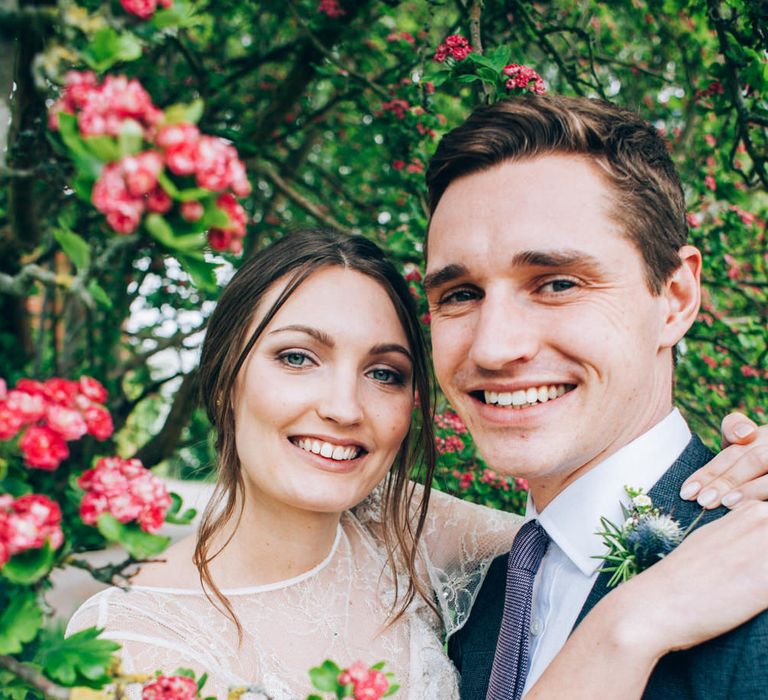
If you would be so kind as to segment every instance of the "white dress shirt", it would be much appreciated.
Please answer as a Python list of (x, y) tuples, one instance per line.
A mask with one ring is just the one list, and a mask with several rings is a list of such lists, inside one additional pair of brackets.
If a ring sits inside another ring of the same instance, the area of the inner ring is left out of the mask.
[(551, 542), (537, 574), (534, 584), (531, 616), (530, 647), (531, 661), (525, 691), (534, 684), (565, 643), (596, 579), (603, 562), (592, 557), (608, 552), (598, 534), (601, 515), (618, 525), (624, 520), (620, 503), (629, 504), (623, 486), (638, 487), (647, 492), (682, 453), (691, 438), (690, 430), (678, 410), (674, 409), (669, 415), (648, 431), (600, 463), (566, 488), (539, 515), (529, 495), (525, 520), (538, 519), (551, 538)]

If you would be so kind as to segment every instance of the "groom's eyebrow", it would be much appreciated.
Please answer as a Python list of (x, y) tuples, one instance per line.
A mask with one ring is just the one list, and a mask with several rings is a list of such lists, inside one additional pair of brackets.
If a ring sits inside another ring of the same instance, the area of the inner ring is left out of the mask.
[(434, 289), (442, 286), (456, 279), (467, 275), (469, 271), (465, 265), (459, 264), (450, 264), (432, 273), (426, 274), (423, 284), (425, 292), (428, 293)]

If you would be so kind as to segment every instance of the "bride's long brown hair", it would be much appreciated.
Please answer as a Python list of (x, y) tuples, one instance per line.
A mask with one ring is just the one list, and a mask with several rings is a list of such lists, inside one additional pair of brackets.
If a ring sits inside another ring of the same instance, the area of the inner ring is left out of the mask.
[[(418, 394), (417, 415), (384, 482), (382, 504), (382, 525), (388, 560), (395, 586), (395, 601), (390, 612), (392, 621), (398, 618), (418, 593), (435, 609), (431, 597), (420, 584), (416, 572), (417, 544), (425, 522), (435, 461), (435, 451), (432, 426), (433, 388), (425, 341), (417, 317), (416, 307), (405, 280), (374, 243), (360, 236), (348, 236), (332, 230), (306, 229), (287, 235), (244, 263), (225, 288), (209, 320), (199, 367), (201, 398), (216, 433), (218, 480), (212, 497), (203, 515), (194, 555), (203, 588), (213, 604), (212, 593), (236, 625), (241, 637), (242, 629), (230, 602), (213, 580), (208, 564), (226, 547), (233, 535), (215, 551), (210, 551), (213, 537), (233, 518), (237, 529), (244, 507), (244, 483), (235, 441), (234, 396), (237, 376), (255, 343), (283, 304), (306, 279), (320, 269), (335, 266), (358, 271), (376, 282), (388, 293), (408, 340), (413, 360), (413, 388)], [(271, 286), (287, 276), (288, 280), (283, 290), (248, 337), (255, 310)], [(398, 567), (404, 568), (409, 578), (407, 590), (401, 595), (397, 589)], [(425, 484), (419, 497), (413, 479)]]

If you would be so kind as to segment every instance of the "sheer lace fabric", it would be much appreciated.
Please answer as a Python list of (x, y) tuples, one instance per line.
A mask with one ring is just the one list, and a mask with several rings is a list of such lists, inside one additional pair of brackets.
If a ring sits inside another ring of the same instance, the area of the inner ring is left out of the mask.
[[(128, 672), (152, 672), (159, 668), (169, 673), (182, 666), (209, 673), (204, 694), (225, 697), (229, 687), (259, 685), (273, 700), (295, 700), (312, 692), (306, 671), (329, 657), (343, 666), (359, 659), (369, 664), (384, 660), (402, 687), (396, 697), (417, 700), (458, 700), (456, 673), (443, 650), (444, 629), (453, 632), (464, 623), (488, 566), (494, 557), (508, 549), (520, 522), (519, 517), (473, 505), (434, 491), (421, 547), (420, 575), (435, 594), (442, 620), (418, 596), (399, 620), (388, 627), (384, 625), (394, 596), (394, 582), (386, 566), (386, 553), (379, 535), (379, 507), (375, 496), (342, 516), (334, 545), (326, 559), (313, 569), (292, 579), (269, 585), (225, 591), (245, 631), (240, 646), (233, 623), (212, 606), (201, 591), (134, 586), (127, 592), (113, 587), (95, 595), (76, 612), (68, 626), (68, 634), (93, 625), (106, 629), (105, 636), (122, 644), (123, 669)], [(245, 700), (255, 700), (264, 696), (255, 691), (243, 696)], [(402, 578), (398, 587), (404, 591), (407, 582)]]

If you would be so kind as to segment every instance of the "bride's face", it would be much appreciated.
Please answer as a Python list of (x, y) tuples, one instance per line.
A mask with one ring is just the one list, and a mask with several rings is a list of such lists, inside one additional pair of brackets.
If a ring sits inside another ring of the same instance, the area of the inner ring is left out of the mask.
[[(258, 507), (299, 509), (325, 513), (340, 512), (360, 502), (387, 473), (410, 426), (413, 403), (412, 375), (413, 369), (408, 341), (389, 296), (377, 282), (358, 272), (337, 267), (326, 267), (311, 275), (290, 296), (259, 337), (238, 376), (234, 403), (237, 449), (243, 471), (247, 502)], [(252, 328), (273, 303), (287, 282), (282, 279), (269, 290), (256, 311)]]

